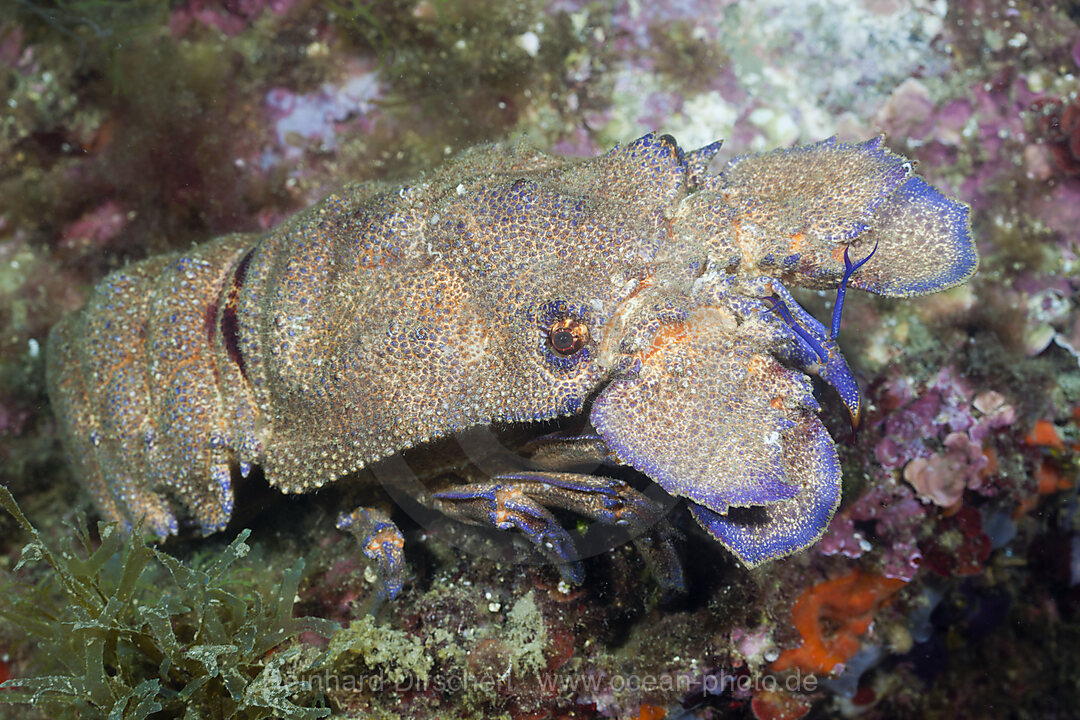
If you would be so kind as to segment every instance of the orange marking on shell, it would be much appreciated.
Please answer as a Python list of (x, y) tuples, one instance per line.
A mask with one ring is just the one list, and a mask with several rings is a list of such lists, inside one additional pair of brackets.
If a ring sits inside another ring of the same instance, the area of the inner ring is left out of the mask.
[(651, 357), (658, 352), (662, 352), (669, 347), (687, 339), (689, 334), (685, 323), (680, 322), (662, 326), (652, 338), (649, 348), (635, 356), (644, 364), (648, 362)]
[(380, 270), (399, 265), (404, 261), (403, 255), (400, 251), (382, 246), (382, 238), (366, 235), (358, 239), (362, 246), (354, 267), (358, 270)]
[(806, 237), (803, 233), (799, 232), (789, 236), (789, 243), (788, 248), (789, 254), (793, 254), (800, 253), (807, 245)]
[(136, 353), (130, 352), (123, 355), (121, 359), (109, 365), (108, 369), (103, 378), (100, 386), (107, 387), (111, 384), (113, 376), (122, 369), (136, 362)]
[(837, 245), (831, 252), (832, 260), (837, 263), (844, 264), (844, 256), (845, 250), (847, 246), (843, 245)]
[(668, 240), (673, 243), (678, 239), (678, 235), (672, 218), (665, 216), (662, 221), (664, 226), (665, 233)]
[(770, 372), (775, 371), (776, 367), (771, 361), (764, 356), (760, 355), (753, 355), (746, 364), (746, 369), (749, 375), (761, 375)]
[(771, 407), (777, 410), (784, 410), (784, 403), (781, 397), (774, 397), (770, 402)]
[(523, 492), (521, 488), (517, 486), (513, 486), (500, 489), (495, 492), (496, 506), (494, 516), (496, 523), (501, 525), (507, 522), (511, 513), (505, 509), (504, 505), (511, 500), (523, 497)]
[(377, 553), (383, 545), (388, 543), (399, 548), (404, 546), (404, 538), (389, 528), (383, 528), (376, 533), (369, 542), (366, 547), (366, 551), (373, 553)]
[(636, 285), (624, 300), (618, 303), (610, 317), (603, 326), (601, 333), (602, 339), (598, 354), (598, 358), (602, 366), (611, 367), (614, 363), (613, 359), (618, 353), (619, 339), (624, 335), (628, 321), (652, 293), (644, 291), (651, 289), (655, 282), (653, 276), (649, 275), (636, 280)]

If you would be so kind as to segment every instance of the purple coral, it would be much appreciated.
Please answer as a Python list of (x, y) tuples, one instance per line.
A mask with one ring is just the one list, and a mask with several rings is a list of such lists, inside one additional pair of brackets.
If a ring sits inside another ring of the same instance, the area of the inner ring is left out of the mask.
[(315, 92), (300, 94), (284, 88), (274, 88), (266, 95), (266, 104), (274, 129), (279, 147), (264, 154), (263, 165), (270, 166), (276, 164), (283, 157), (288, 160), (296, 160), (302, 153), (302, 146), (311, 143), (327, 150), (335, 149), (341, 124), (352, 119), (368, 130), (373, 122), (374, 101), (381, 95), (382, 90), (378, 74), (359, 63), (340, 84), (326, 83)]
[(943, 368), (924, 390), (918, 393), (907, 378), (892, 379), (884, 388), (884, 402), (886, 406), (901, 409), (888, 415), (883, 424), (883, 437), (875, 447), (875, 454), (879, 464), (888, 469), (899, 469), (915, 458), (928, 458), (934, 455), (938, 443), (948, 432), (966, 432), (974, 423), (970, 402), (973, 392), (964, 378), (950, 368)]
[(919, 527), (926, 515), (926, 507), (916, 499), (909, 487), (890, 483), (883, 477), (860, 497), (847, 511), (852, 520), (859, 522), (873, 522), (875, 535), (881, 547), (880, 574), (886, 577), (910, 581), (915, 575), (922, 562), (922, 554), (916, 542)]
[(841, 512), (834, 517), (825, 535), (819, 542), (817, 546), (818, 551), (827, 556), (840, 555), (853, 559), (861, 557), (866, 551), (870, 550), (872, 546), (856, 528), (854, 522), (849, 513)]
[[(858, 557), (881, 544), (879, 560), (884, 576), (911, 580), (924, 560), (916, 539), (931, 506), (956, 506), (967, 489), (986, 495), (994, 495), (995, 487), (987, 481), (994, 466), (993, 435), (1014, 423), (1017, 414), (1003, 393), (993, 390), (975, 391), (967, 379), (951, 368), (945, 368), (924, 385), (917, 385), (907, 376), (893, 376), (878, 387), (879, 406), (887, 412), (874, 425), (882, 434), (874, 449), (875, 456), (882, 467), (873, 485), (837, 518), (819, 547), (823, 553)], [(858, 523), (873, 522), (873, 535), (867, 541), (860, 533)]]
[(297, 4), (296, 0), (230, 0), (224, 3), (211, 2), (207, 0), (189, 0), (173, 12), (169, 20), (170, 30), (175, 38), (185, 34), (194, 26), (201, 26), (218, 31), (229, 37), (241, 34), (266, 11), (284, 15)]
[(893, 379), (884, 386), (885, 407), (898, 408), (882, 421), (883, 437), (875, 447), (875, 458), (887, 469), (903, 469), (903, 478), (915, 488), (923, 498), (942, 506), (949, 506), (959, 501), (965, 488), (989, 492), (983, 481), (991, 463), (986, 450), (992, 433), (1015, 422), (1015, 411), (1002, 394), (991, 389), (975, 394), (966, 380), (947, 367), (940, 372), (922, 392), (917, 391), (906, 378)]
[[(854, 559), (869, 553), (874, 553), (880, 575), (888, 578), (912, 581), (922, 562), (922, 554), (915, 539), (927, 511), (925, 506), (917, 500), (909, 487), (892, 482), (888, 473), (880, 472), (874, 484), (849, 506), (836, 515), (827, 533), (816, 547), (817, 551), (826, 556), (839, 555)], [(868, 539), (855, 523), (870, 525), (872, 534)]]

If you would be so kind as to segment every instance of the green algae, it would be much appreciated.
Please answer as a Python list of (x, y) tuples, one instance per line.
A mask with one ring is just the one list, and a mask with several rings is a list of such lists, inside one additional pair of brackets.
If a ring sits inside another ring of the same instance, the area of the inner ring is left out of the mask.
[(655, 72), (664, 76), (676, 87), (680, 87), (689, 94), (707, 90), (711, 81), (721, 76), (730, 59), (719, 45), (708, 41), (707, 35), (702, 33), (703, 27), (698, 23), (683, 20), (650, 27), (651, 50), (656, 63)]
[(15, 0), (0, 17), (6, 14), (26, 31), (31, 42), (55, 42), (72, 46), (76, 49), (76, 66), (84, 68), (102, 68), (110, 79), (114, 89), (122, 87), (124, 80), (120, 58), (130, 51), (128, 47), (132, 39), (146, 33), (148, 29), (165, 25), (170, 8), (168, 0)]
[(510, 660), (511, 671), (518, 671), (535, 674), (546, 668), (547, 662), (544, 652), (548, 642), (547, 631), (542, 614), (536, 602), (534, 591), (530, 591), (517, 600), (507, 615), (507, 621), (505, 630), (508, 644), (512, 649)]
[(114, 524), (99, 523), (100, 546), (83, 524), (75, 524), (74, 533), (52, 548), (27, 519), (8, 490), (0, 486), (0, 504), (31, 537), (14, 570), (34, 570), (40, 579), (32, 582), (15, 575), (5, 576), (0, 616), (37, 642), (41, 674), (6, 681), (0, 702), (26, 703), (47, 709), (53, 718), (107, 718), (111, 720), (140, 720), (147, 717), (230, 718), (249, 720), (271, 717), (311, 720), (328, 715), (327, 708), (303, 708), (290, 699), (307, 686), (294, 678), (312, 662), (311, 653), (293, 642), (304, 631), (329, 637), (337, 627), (336, 622), (310, 617), (291, 617), (304, 561), (285, 571), (279, 585), (238, 593), (234, 582), (237, 565), (249, 552), (246, 529), (202, 570), (149, 546), (138, 531), (124, 535)]
[(425, 652), (424, 643), (418, 638), (404, 631), (377, 624), (371, 616), (364, 616), (351, 623), (349, 627), (335, 634), (327, 651), (324, 661), (320, 662), (319, 668), (329, 668), (333, 666), (346, 666), (359, 661), (369, 670), (381, 672), (390, 683), (399, 684), (414, 678), (423, 683), (427, 683), (433, 660)]
[(354, 0), (342, 0), (329, 5), (341, 33), (357, 50), (379, 56), (380, 75), (387, 83), (386, 96), (379, 102), (380, 110), (395, 119), (394, 152), (385, 151), (378, 164), (409, 174), (439, 164), (450, 151), (497, 139), (521, 130), (554, 136), (578, 126), (579, 119), (561, 117), (568, 94), (574, 93), (574, 105), (584, 107), (596, 102), (574, 87), (575, 65), (582, 60), (595, 71), (605, 65), (587, 33), (562, 14), (552, 15), (536, 0), (497, 3), (450, 0), (396, 1), (372, 4)]

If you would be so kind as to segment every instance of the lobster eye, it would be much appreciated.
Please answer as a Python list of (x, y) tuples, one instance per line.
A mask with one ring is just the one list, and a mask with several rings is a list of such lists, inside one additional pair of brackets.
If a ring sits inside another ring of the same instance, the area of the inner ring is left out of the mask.
[(549, 341), (553, 350), (560, 355), (565, 356), (574, 355), (582, 349), (588, 339), (588, 329), (586, 325), (577, 319), (568, 318), (560, 320), (553, 324), (549, 330)]

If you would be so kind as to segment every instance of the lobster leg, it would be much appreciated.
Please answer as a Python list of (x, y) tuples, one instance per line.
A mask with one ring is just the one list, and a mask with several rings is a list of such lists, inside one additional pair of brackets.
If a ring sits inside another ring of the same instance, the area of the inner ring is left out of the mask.
[(781, 318), (782, 326), (788, 329), (791, 341), (786, 360), (802, 371), (819, 377), (836, 391), (848, 409), (853, 430), (858, 430), (861, 416), (861, 394), (856, 380), (834, 339), (827, 334), (824, 326), (800, 306), (780, 282), (764, 278), (757, 284), (763, 298), (773, 304), (767, 312), (774, 312)]
[(572, 437), (554, 434), (537, 438), (519, 449), (522, 454), (527, 456), (531, 465), (541, 470), (557, 472), (575, 472), (587, 474), (600, 467), (618, 465), (606, 444), (600, 436), (594, 433)]
[(365, 508), (361, 507), (339, 517), (337, 523), (338, 529), (351, 533), (360, 544), (365, 555), (379, 566), (377, 572), (380, 582), (379, 599), (393, 599), (401, 590), (406, 569), (403, 552), (404, 538), (400, 530), (383, 510), (375, 508)]
[(547, 508), (554, 507), (575, 512), (602, 524), (626, 529), (662, 583), (671, 589), (682, 589), (684, 585), (682, 573), (660, 505), (620, 480), (576, 473), (536, 471), (500, 475), (485, 483), (471, 483), (434, 493), (438, 509), (453, 518), (476, 524), (485, 524), (503, 530), (516, 529), (521, 531), (541, 553), (558, 566), (564, 580), (578, 585), (583, 579), (579, 553), (572, 538)]

